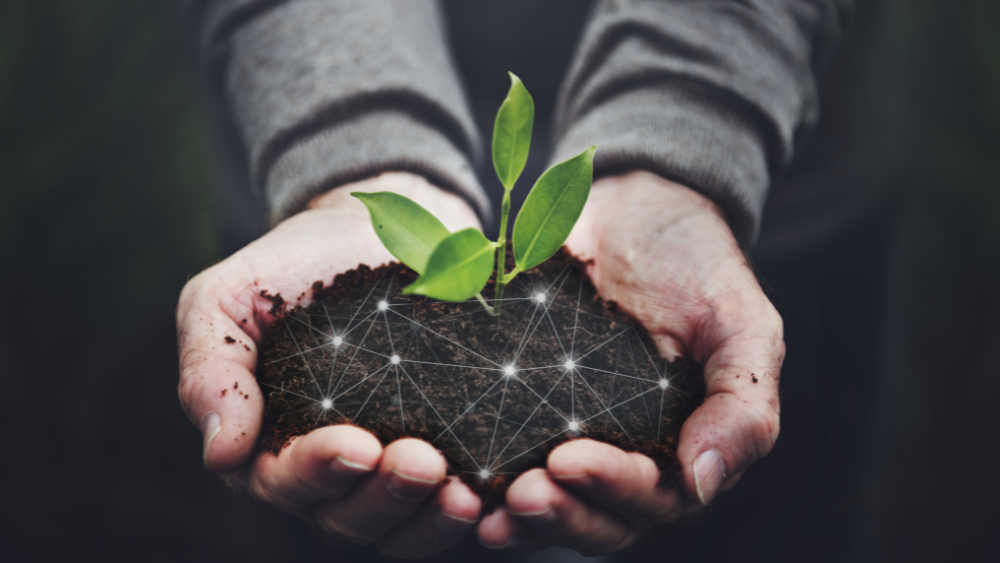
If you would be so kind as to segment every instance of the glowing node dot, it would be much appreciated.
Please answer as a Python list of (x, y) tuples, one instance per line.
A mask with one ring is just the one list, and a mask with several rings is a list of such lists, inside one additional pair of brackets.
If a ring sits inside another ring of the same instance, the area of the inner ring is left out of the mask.
[(479, 472), (479, 477), (484, 480), (489, 478), (490, 474), (489, 470), (485, 469), (484, 469)]
[(390, 359), (391, 363), (395, 365), (399, 365), (401, 361), (401, 359), (399, 355), (393, 355)]
[(564, 366), (567, 370), (571, 370), (575, 369), (576, 365), (574, 361), (572, 360), (567, 360), (564, 365)]
[(666, 379), (662, 379), (659, 381), (659, 385), (662, 389), (666, 390), (669, 386), (669, 381)]
[(389, 306), (387, 302), (383, 300), (379, 301), (377, 305), (379, 310), (383, 311), (387, 310)]
[(335, 336), (332, 340), (333, 345), (336, 347), (342, 346), (343, 342), (343, 338), (339, 336)]
[(544, 303), (546, 300), (546, 295), (543, 293), (539, 293), (535, 295), (534, 299), (539, 303)]
[(579, 430), (580, 424), (579, 426), (579, 422), (575, 421), (571, 421), (573, 422), (570, 422), (568, 427), (570, 431), (571, 431), (575, 432)]
[(321, 404), (323, 409), (327, 410), (331, 409), (333, 405), (332, 400), (328, 399), (324, 399)]
[(513, 365), (509, 365), (504, 368), (504, 374), (507, 376), (513, 376), (515, 373), (515, 369)]

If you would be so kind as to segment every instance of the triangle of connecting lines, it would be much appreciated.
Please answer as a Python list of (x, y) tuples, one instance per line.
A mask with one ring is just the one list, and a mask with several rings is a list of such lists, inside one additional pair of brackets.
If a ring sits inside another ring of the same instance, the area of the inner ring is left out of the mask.
[(410, 435), (427, 440), (444, 453), (455, 472), (486, 483), (500, 476), (511, 476), (542, 464), (552, 446), (572, 438), (590, 436), (634, 449), (675, 442), (683, 418), (671, 410), (687, 396), (684, 385), (678, 386), (643, 329), (608, 312), (583, 274), (571, 266), (552, 271), (539, 270), (519, 276), (507, 290), (499, 321), (488, 315), (478, 301), (443, 303), (399, 294), (406, 281), (397, 274), (384, 275), (372, 286), (360, 288), (349, 298), (327, 299), (284, 316), (263, 364), (262, 382), (269, 394), (268, 407), (287, 417), (308, 421), (313, 427), (348, 422), (370, 430), (384, 440)]

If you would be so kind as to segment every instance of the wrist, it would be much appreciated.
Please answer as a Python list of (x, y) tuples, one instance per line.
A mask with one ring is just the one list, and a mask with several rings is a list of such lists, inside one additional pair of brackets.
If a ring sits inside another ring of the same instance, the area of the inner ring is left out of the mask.
[(627, 227), (642, 224), (657, 228), (697, 223), (700, 230), (690, 234), (708, 237), (717, 236), (733, 239), (724, 214), (719, 207), (702, 194), (683, 185), (646, 171), (635, 171), (624, 174), (604, 177), (594, 182), (585, 210), (567, 243), (581, 259), (595, 257), (603, 241), (609, 236), (620, 236), (621, 230), (632, 231)]
[(373, 177), (343, 185), (315, 197), (307, 205), (306, 210), (335, 209), (352, 212), (367, 217), (368, 212), (363, 203), (349, 194), (353, 192), (392, 192), (407, 197), (420, 205), (436, 216), (452, 232), (471, 226), (481, 229), (481, 225), (476, 213), (466, 200), (459, 196), (435, 186), (422, 176), (404, 172), (386, 172)]
[(725, 215), (715, 203), (694, 189), (651, 172), (639, 170), (618, 175), (608, 176), (595, 181), (591, 194), (591, 199), (595, 199), (602, 203), (610, 203), (617, 200), (641, 198), (646, 192), (665, 208), (680, 210), (690, 213), (706, 213), (714, 215), (725, 221)]

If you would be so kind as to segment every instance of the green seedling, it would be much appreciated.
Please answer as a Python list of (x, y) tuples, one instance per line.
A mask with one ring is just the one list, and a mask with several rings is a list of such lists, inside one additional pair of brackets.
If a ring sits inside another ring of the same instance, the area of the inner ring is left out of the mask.
[[(529, 193), (514, 223), (512, 238), (515, 267), (509, 272), (505, 272), (506, 237), (510, 207), (510, 195), (526, 164), (529, 152), (534, 114), (533, 100), (519, 78), (511, 73), (512, 86), (496, 117), (492, 146), (494, 168), (504, 188), (498, 239), (490, 242), (478, 229), (468, 228), (451, 234), (434, 215), (408, 198), (391, 192), (351, 193), (368, 207), (375, 232), (390, 253), (419, 274), (418, 279), (402, 291), (407, 294), (419, 294), (445, 301), (465, 301), (475, 296), (491, 315), (499, 315), (505, 287), (521, 272), (534, 268), (554, 255), (566, 240), (580, 216), (589, 195), (592, 180), (594, 147), (590, 147), (577, 156), (555, 165), (542, 174)], [(492, 307), (481, 294), (495, 268), (497, 273), (496, 291)]]

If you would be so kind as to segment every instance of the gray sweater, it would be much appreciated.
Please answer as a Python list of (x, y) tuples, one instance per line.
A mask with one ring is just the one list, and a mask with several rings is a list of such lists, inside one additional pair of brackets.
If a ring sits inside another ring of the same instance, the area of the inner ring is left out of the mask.
[[(752, 246), (759, 232), (761, 215), (770, 185), (787, 168), (798, 146), (818, 121), (817, 76), (844, 35), (851, 13), (850, 0), (599, 0), (594, 7), (557, 101), (552, 133), (553, 163), (596, 144), (595, 176), (642, 168), (678, 181), (708, 196), (725, 212), (733, 232), (744, 247)], [(474, 171), (484, 149), (450, 53), (442, 10), (433, 0), (189, 0), (187, 10), (197, 32), (198, 50), (208, 82), (240, 138), (248, 183), (264, 197), (276, 221), (299, 211), (312, 197), (338, 185), (389, 170), (413, 171), (465, 197), (485, 219), (492, 212)]]

